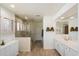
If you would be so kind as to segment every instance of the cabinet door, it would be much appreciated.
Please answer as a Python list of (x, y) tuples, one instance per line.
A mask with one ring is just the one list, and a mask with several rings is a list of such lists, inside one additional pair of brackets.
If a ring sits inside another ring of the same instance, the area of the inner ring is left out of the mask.
[(55, 41), (55, 48), (58, 52), (59, 50), (59, 43), (56, 39)]
[[(5, 48), (1, 48), (0, 51), (0, 56), (7, 56), (7, 49)], [(8, 52), (9, 52), (9, 51), (8, 50)]]
[(27, 38), (29, 37), (25, 38), (19, 37), (21, 38), (17, 38), (15, 39), (19, 40), (19, 51), (31, 51), (31, 38)]
[(79, 53), (71, 48), (67, 47), (65, 49), (65, 56), (78, 56)]
[(70, 48), (66, 46), (65, 47), (65, 56), (70, 56)]
[(70, 56), (78, 56), (79, 52), (76, 51), (72, 49), (70, 49)]
[(59, 50), (61, 55), (64, 55), (65, 51), (64, 53), (65, 49), (65, 48), (63, 44), (61, 42), (59, 45)]
[(57, 46), (58, 44), (56, 40), (54, 41), (55, 43), (54, 42), (55, 46), (56, 51), (57, 50)]
[(62, 55), (66, 54), (65, 53), (65, 51), (64, 53), (65, 49), (64, 45), (60, 42), (55, 40), (55, 49)]
[(4, 52), (3, 49), (0, 49), (0, 56), (3, 56)]

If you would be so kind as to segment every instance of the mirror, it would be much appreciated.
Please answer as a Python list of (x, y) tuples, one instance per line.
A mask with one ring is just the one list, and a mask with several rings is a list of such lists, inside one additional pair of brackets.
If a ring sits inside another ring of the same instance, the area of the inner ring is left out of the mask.
[(62, 22), (64, 21), (57, 21), (56, 24), (56, 34), (68, 34), (69, 33), (69, 29), (68, 22), (66, 21)]

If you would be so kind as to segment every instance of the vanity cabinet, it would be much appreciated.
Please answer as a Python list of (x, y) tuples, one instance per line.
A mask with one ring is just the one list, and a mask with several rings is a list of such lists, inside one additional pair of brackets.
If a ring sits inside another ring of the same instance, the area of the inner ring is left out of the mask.
[(59, 41), (55, 41), (55, 49), (62, 55), (64, 55), (64, 50), (65, 52), (64, 48), (65, 48), (63, 44), (62, 45)]
[(60, 41), (56, 40), (55, 41), (55, 49), (61, 54), (59, 55), (66, 56), (78, 56), (79, 54), (79, 52), (70, 47), (69, 47)]
[[(68, 56), (66, 55), (73, 56), (78, 56), (78, 52), (73, 49), (69, 48), (66, 48), (68, 49), (64, 52), (67, 54), (64, 55)], [(68, 51), (67, 52), (67, 50), (68, 50)]]

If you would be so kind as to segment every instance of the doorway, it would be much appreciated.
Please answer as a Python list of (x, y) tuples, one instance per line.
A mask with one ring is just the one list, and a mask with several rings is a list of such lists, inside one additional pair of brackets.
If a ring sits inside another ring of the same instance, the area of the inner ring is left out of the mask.
[(64, 34), (68, 34), (69, 33), (68, 29), (68, 25), (65, 25), (64, 28)]
[(31, 24), (31, 33), (32, 45), (31, 44), (32, 48), (32, 49), (39, 48), (43, 48), (43, 20), (39, 21), (32, 21)]

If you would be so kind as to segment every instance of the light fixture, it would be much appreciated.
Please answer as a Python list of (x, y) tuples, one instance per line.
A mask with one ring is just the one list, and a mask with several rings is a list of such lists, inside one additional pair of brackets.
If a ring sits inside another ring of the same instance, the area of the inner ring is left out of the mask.
[(15, 5), (11, 4), (10, 6), (11, 8), (15, 8)]
[(27, 15), (26, 17), (25, 15), (25, 19), (28, 19)]
[(71, 27), (70, 30), (71, 32), (75, 30), (74, 27)]
[(62, 17), (59, 19), (64, 19), (66, 17)]

